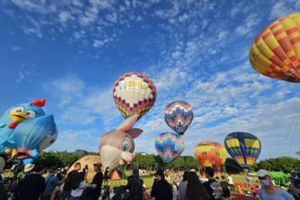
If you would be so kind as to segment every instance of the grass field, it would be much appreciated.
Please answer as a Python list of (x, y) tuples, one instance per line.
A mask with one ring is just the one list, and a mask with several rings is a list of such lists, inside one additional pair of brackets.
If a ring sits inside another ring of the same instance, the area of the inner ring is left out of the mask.
[[(148, 174), (144, 174), (146, 175), (141, 175), (140, 178), (142, 178), (146, 186), (147, 190), (151, 189), (154, 179), (152, 175)], [(118, 180), (109, 180), (109, 183), (111, 187), (119, 186), (128, 184), (127, 183), (127, 179), (122, 179)], [(234, 183), (246, 183), (246, 176), (242, 175), (232, 175), (232, 176)], [(258, 179), (254, 177), (253, 178), (253, 183), (257, 183)], [(244, 191), (248, 191), (250, 188), (245, 187), (241, 189)], [(126, 176), (130, 175), (126, 173)], [(220, 175), (215, 175), (218, 176), (220, 177)]]

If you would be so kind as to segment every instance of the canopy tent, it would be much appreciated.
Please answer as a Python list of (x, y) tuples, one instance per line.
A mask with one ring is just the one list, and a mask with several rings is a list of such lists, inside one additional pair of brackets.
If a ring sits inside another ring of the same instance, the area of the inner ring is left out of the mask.
[(269, 172), (270, 175), (276, 184), (279, 185), (284, 186), (282, 185), (287, 185), (289, 181), (289, 176), (286, 174), (282, 172)]

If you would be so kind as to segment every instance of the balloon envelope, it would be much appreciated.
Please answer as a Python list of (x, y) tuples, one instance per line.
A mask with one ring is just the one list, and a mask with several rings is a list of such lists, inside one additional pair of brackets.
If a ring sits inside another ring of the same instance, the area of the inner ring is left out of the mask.
[(195, 147), (194, 152), (196, 158), (199, 163), (203, 169), (207, 167), (210, 167), (217, 168), (218, 171), (220, 171), (222, 167), (226, 160), (227, 155), (226, 150), (222, 145), (216, 142), (201, 142)]
[(259, 139), (255, 136), (249, 133), (239, 132), (233, 132), (235, 133), (231, 133), (226, 137), (224, 142), (225, 144), (226, 149), (233, 159), (242, 167), (248, 169), (253, 165), (259, 156), (261, 151), (261, 143)]
[(189, 103), (182, 101), (175, 101), (167, 105), (164, 111), (165, 117), (165, 121), (171, 129), (173, 129), (176, 133), (181, 134), (183, 135), (191, 123), (193, 119), (193, 114), (192, 107)]
[(13, 136), (15, 141), (15, 143), (18, 148), (33, 149), (43, 150), (51, 145), (56, 141), (58, 134), (56, 126), (54, 119), (52, 115), (47, 115), (25, 121), (19, 125), (18, 126), (18, 127), (14, 132)]
[(283, 80), (291, 82), (300, 82), (300, 12), (292, 14), (283, 17), (275, 21), (267, 27), (257, 36), (252, 45), (250, 49), (249, 56), (250, 62), (253, 68), (262, 74), (269, 77)]
[(144, 115), (151, 109), (155, 102), (156, 98), (156, 88), (152, 80), (148, 77), (142, 74), (138, 73), (126, 73), (118, 79), (115, 83), (113, 90), (113, 98), (116, 105), (122, 115), (126, 118), (135, 114), (139, 114), (139, 119)]
[(100, 156), (94, 155), (86, 155), (78, 160), (69, 168), (68, 173), (74, 169), (76, 163), (80, 163), (82, 168), (84, 168), (87, 164), (88, 168), (87, 175), (87, 180), (89, 183), (92, 182), (93, 178), (96, 173), (94, 169), (94, 165), (97, 164), (101, 164), (101, 160)]
[(155, 147), (159, 156), (160, 156), (163, 161), (163, 162), (168, 163), (170, 162), (179, 156), (183, 151), (185, 147), (185, 143), (183, 137), (183, 136), (173, 133), (169, 132), (165, 132), (158, 135), (155, 141)]

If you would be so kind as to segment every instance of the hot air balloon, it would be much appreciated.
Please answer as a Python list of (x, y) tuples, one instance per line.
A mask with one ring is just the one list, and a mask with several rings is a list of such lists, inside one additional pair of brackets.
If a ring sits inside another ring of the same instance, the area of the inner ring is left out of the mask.
[(189, 103), (182, 101), (175, 101), (167, 105), (164, 111), (165, 117), (165, 121), (171, 129), (172, 129), (177, 133), (183, 135), (191, 123), (193, 119), (193, 114), (192, 107)]
[(211, 142), (207, 141), (209, 142), (202, 142), (197, 145), (194, 150), (194, 153), (197, 160), (203, 169), (207, 167), (212, 167), (216, 169), (218, 171), (220, 171), (226, 160), (227, 155), (226, 150), (222, 145), (216, 142)]
[(53, 144), (56, 140), (58, 135), (57, 129), (52, 115), (47, 115), (25, 121), (18, 125), (18, 129), (15, 130), (13, 137), (17, 148), (18, 156), (14, 158), (22, 160), (24, 164), (32, 163), (38, 156), (39, 152)]
[(261, 143), (259, 139), (255, 136), (249, 133), (239, 132), (235, 132), (228, 135), (227, 135), (224, 142), (225, 144), (226, 149), (231, 156), (242, 168), (246, 169), (250, 169), (251, 167), (255, 162), (259, 156), (261, 151)]
[(100, 156), (96, 155), (86, 155), (78, 160), (69, 168), (68, 173), (74, 170), (75, 164), (76, 163), (80, 163), (83, 169), (87, 164), (88, 168), (87, 172), (87, 176), (86, 180), (90, 183), (92, 182), (93, 178), (96, 173), (94, 170), (94, 165), (97, 164), (102, 164)]
[(157, 152), (165, 164), (170, 162), (179, 156), (183, 151), (185, 147), (185, 143), (183, 138), (184, 137), (175, 133), (170, 132), (166, 132), (158, 135), (155, 141), (155, 147), (157, 151)]
[(155, 102), (156, 98), (156, 88), (152, 80), (148, 77), (142, 74), (138, 73), (127, 73), (119, 77), (119, 78), (115, 83), (113, 90), (113, 98), (116, 105), (122, 115), (126, 118), (135, 114), (139, 114), (139, 119), (144, 115), (151, 109)]
[(269, 77), (283, 80), (291, 82), (300, 83), (300, 11), (283, 17), (275, 21), (267, 27), (257, 36), (252, 45), (250, 49), (249, 56), (250, 62), (253, 68), (262, 74)]

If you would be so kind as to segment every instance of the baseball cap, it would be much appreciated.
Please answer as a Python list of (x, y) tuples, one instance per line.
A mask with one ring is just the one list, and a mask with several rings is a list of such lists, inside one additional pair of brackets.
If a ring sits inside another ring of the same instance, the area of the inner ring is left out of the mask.
[(261, 169), (257, 172), (257, 176), (262, 178), (266, 176), (270, 176), (269, 172), (267, 170)]

